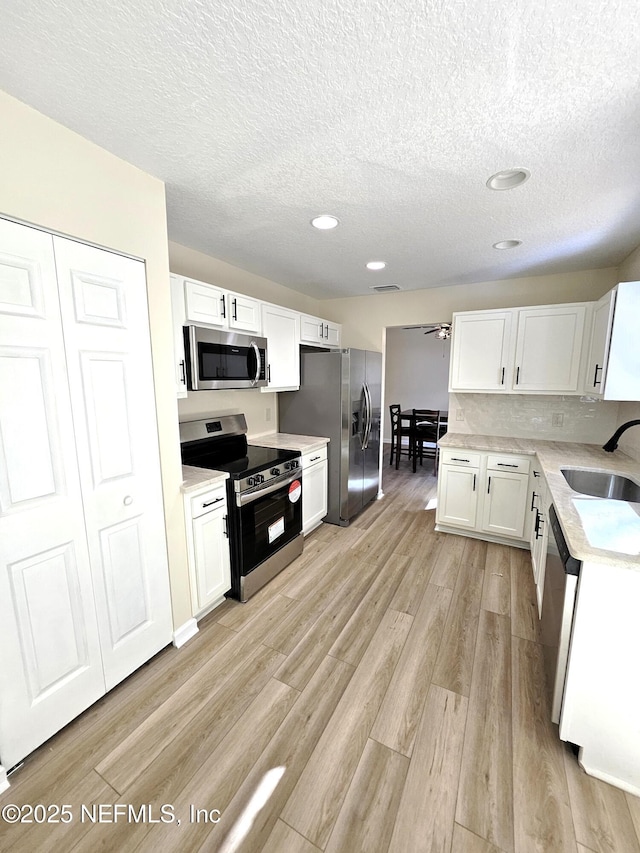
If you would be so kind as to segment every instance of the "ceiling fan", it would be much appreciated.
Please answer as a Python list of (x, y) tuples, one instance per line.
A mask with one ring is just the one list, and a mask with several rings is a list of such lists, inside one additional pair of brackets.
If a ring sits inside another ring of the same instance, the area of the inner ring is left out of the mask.
[(447, 322), (442, 323), (421, 325), (406, 327), (402, 327), (405, 329), (427, 329), (424, 334), (435, 334), (437, 339), (446, 340), (451, 337), (451, 328), (452, 324)]

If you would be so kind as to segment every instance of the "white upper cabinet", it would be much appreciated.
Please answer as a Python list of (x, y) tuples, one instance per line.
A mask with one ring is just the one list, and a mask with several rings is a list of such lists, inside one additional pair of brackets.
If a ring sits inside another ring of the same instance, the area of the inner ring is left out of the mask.
[(341, 338), (341, 325), (313, 316), (302, 314), (300, 317), (300, 343), (324, 347), (339, 347)]
[(453, 392), (530, 393), (560, 394), (582, 393), (582, 375), (585, 331), (591, 310), (590, 302), (533, 307), (493, 311), (476, 311), (453, 314), (452, 347), (449, 388)]
[(512, 331), (514, 310), (501, 311), (476, 311), (453, 314), (453, 343), (451, 359), (449, 387), (449, 391), (481, 392), (486, 391), (507, 392), (511, 387), (512, 353)]
[(640, 346), (638, 342), (638, 321), (640, 317), (640, 281), (619, 283), (615, 289), (612, 310), (613, 318), (609, 321), (605, 351), (608, 346), (608, 356), (603, 367), (604, 379), (604, 398), (609, 400), (630, 401), (640, 401)]
[(237, 293), (227, 291), (210, 284), (184, 278), (184, 310), (186, 322), (219, 328), (250, 332), (258, 335), (262, 334), (260, 301)]
[(183, 282), (181, 278), (171, 275), (170, 281), (173, 327), (174, 362), (176, 397), (181, 398), (187, 397), (188, 391), (186, 373), (186, 362), (183, 329), (186, 321)]
[(300, 385), (300, 363), (299, 346), (300, 342), (299, 325), (299, 314), (283, 307), (271, 304), (263, 303), (262, 308), (262, 317), (263, 333), (267, 340), (268, 364), (268, 385), (260, 390), (268, 392), (287, 390), (297, 390)]
[(558, 393), (576, 392), (579, 386), (580, 364), (588, 306), (584, 303), (519, 309), (515, 358), (515, 374), (513, 380), (513, 390), (523, 392)]

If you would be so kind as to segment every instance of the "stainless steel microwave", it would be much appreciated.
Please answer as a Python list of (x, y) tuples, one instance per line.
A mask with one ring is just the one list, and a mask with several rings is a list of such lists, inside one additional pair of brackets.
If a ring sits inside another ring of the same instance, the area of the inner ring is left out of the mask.
[(188, 386), (190, 390), (209, 390), (253, 388), (267, 385), (267, 342), (265, 338), (190, 325), (184, 328)]

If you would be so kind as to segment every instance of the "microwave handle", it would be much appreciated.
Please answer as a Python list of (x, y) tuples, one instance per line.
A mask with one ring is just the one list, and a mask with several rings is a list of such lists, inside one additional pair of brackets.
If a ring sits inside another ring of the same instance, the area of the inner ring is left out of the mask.
[(251, 341), (250, 346), (255, 352), (256, 360), (256, 374), (253, 380), (252, 384), (257, 385), (260, 378), (260, 372), (261, 364), (260, 351), (258, 346), (255, 341)]
[(191, 368), (190, 373), (190, 378), (191, 390), (199, 390), (198, 381), (198, 371), (197, 367), (198, 363), (198, 354), (196, 334), (196, 326), (188, 326), (189, 346)]

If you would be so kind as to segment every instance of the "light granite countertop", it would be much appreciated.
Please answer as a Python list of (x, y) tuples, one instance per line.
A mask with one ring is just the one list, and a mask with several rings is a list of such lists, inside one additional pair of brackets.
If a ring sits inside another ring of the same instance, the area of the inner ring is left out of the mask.
[(264, 435), (252, 437), (249, 443), (252, 444), (281, 449), (287, 449), (299, 451), (304, 454), (310, 452), (320, 449), (329, 443), (330, 439), (325, 437), (280, 433), (272, 433)]
[[(618, 450), (608, 453), (599, 445), (468, 434), (448, 433), (438, 442), (441, 448), (457, 448), (469, 450), (535, 455), (547, 483), (551, 499), (556, 511), (571, 554), (579, 560), (626, 567), (640, 572), (640, 556), (596, 547), (589, 542), (583, 517), (609, 514), (613, 525), (623, 513), (629, 526), (632, 551), (637, 540), (637, 548), (640, 553), (640, 504), (609, 500), (581, 495), (570, 488), (561, 472), (562, 467), (585, 468), (622, 474), (640, 483), (640, 463)], [(585, 512), (593, 508), (585, 503), (594, 504), (594, 512)], [(639, 518), (636, 526), (634, 515)]]
[(181, 487), (181, 491), (186, 494), (197, 490), (207, 486), (213, 487), (223, 485), (229, 476), (227, 472), (221, 472), (194, 466), (182, 465), (183, 482)]

